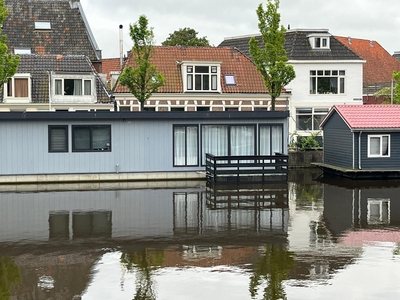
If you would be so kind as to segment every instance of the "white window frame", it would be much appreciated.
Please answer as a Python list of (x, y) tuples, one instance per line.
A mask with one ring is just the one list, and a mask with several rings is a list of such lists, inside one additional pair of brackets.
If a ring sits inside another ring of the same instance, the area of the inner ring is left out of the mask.
[(52, 30), (50, 21), (36, 21), (34, 22), (35, 28), (35, 30)]
[[(71, 74), (56, 74), (52, 76), (52, 92), (51, 90), (52, 96), (52, 103), (69, 103), (73, 102), (82, 103), (95, 103), (97, 97), (95, 76), (92, 74), (83, 75)], [(65, 95), (65, 80), (81, 80), (82, 84), (82, 95)], [(90, 87), (91, 91), (90, 95), (85, 95), (85, 91), (84, 87), (85, 85), (85, 81), (90, 81)], [(56, 93), (57, 89), (56, 85), (61, 79), (61, 88), (62, 94)]]
[[(327, 114), (329, 110), (329, 107), (296, 107), (296, 131), (304, 131), (308, 132), (315, 131), (320, 131), (320, 128), (315, 128), (314, 124), (316, 116), (321, 117), (321, 121)], [(299, 124), (298, 116), (309, 116), (307, 115), (311, 116), (308, 118), (311, 119), (312, 128), (310, 129), (300, 129)], [(305, 112), (306, 111), (304, 110), (308, 110), (311, 112)], [(299, 112), (301, 111), (305, 111), (303, 112)]]
[[(183, 61), (185, 62), (180, 62), (181, 66), (182, 79), (184, 92), (215, 93), (221, 93), (221, 62), (195, 61)], [(196, 75), (205, 74), (209, 74), (209, 89), (206, 90), (202, 89), (195, 89), (195, 74)], [(209, 67), (209, 73), (196, 73), (196, 66), (197, 67)], [(216, 76), (216, 82), (214, 88), (212, 82), (212, 76)]]
[[(388, 198), (367, 198), (367, 207), (368, 211), (367, 218), (367, 223), (370, 225), (386, 224), (390, 224), (390, 217), (391, 213), (390, 204), (390, 199)], [(371, 216), (371, 206), (376, 204), (379, 208), (379, 220), (375, 219), (377, 218), (373, 216)], [(385, 219), (383, 217), (383, 203), (387, 203), (387, 215)]]
[(330, 36), (332, 36), (328, 33), (315, 33), (308, 35), (309, 41), (312, 48), (313, 49), (329, 50), (330, 48)]
[[(346, 94), (346, 70), (310, 70), (310, 95), (342, 95)], [(320, 88), (318, 85), (318, 79), (321, 78), (337, 78), (337, 93), (328, 91), (323, 93), (318, 91)], [(315, 93), (313, 90), (313, 81), (316, 81), (314, 82), (315, 88)]]
[[(390, 135), (391, 134), (385, 134), (381, 135), (368, 135), (368, 148), (367, 150), (368, 156), (366, 157), (371, 158), (386, 158), (390, 157), (391, 142)], [(370, 151), (371, 150), (370, 145), (371, 138), (379, 138), (380, 140), (380, 153), (378, 154), (371, 154)], [(387, 137), (388, 139), (388, 153), (384, 155), (383, 153), (382, 155), (383, 145), (383, 137)]]
[[(31, 101), (31, 75), (28, 73), (17, 73), (12, 77), (10, 79), (12, 82), (12, 95), (8, 97), (8, 83), (7, 81), (4, 85), (3, 91), (3, 95), (4, 103), (30, 103)], [(27, 79), (28, 81), (28, 96), (26, 97), (15, 97), (15, 79)]]
[(14, 50), (14, 54), (18, 55), (22, 55), (31, 54), (31, 48), (21, 48), (15, 47)]

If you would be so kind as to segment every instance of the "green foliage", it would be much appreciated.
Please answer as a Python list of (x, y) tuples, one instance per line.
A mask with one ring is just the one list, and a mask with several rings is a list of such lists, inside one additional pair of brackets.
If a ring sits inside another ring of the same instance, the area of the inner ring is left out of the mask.
[(265, 253), (254, 266), (254, 273), (251, 277), (250, 286), (249, 290), (252, 298), (256, 296), (258, 292), (258, 287), (264, 280), (266, 283), (266, 287), (264, 291), (263, 299), (287, 299), (286, 294), (282, 285), (282, 281), (288, 279), (289, 273), (295, 266), (294, 254), (286, 249), (284, 245), (267, 245), (265, 248)]
[[(398, 72), (394, 71), (392, 76), (394, 81), (393, 94), (393, 104), (400, 104), (400, 71)], [(373, 94), (377, 98), (382, 96), (385, 99), (383, 103), (385, 104), (389, 104), (391, 103), (392, 91), (391, 87), (384, 87), (379, 91)]]
[(153, 281), (152, 276), (154, 271), (164, 263), (165, 259), (164, 251), (153, 249), (149, 249), (145, 248), (140, 251), (129, 253), (123, 253), (120, 259), (121, 262), (126, 268), (129, 272), (136, 270), (136, 293), (133, 299), (136, 300), (155, 300), (156, 296), (153, 287)]
[(193, 29), (186, 27), (185, 27), (171, 33), (168, 37), (162, 44), (164, 46), (195, 46), (208, 47), (210, 46), (209, 42), (206, 37), (202, 37), (202, 38), (197, 37), (198, 32), (197, 32)]
[(259, 47), (258, 42), (255, 37), (252, 37), (249, 42), (250, 52), (255, 64), (263, 77), (265, 86), (266, 86), (271, 97), (271, 109), (275, 111), (275, 104), (276, 100), (280, 95), (283, 87), (295, 78), (295, 72), (293, 66), (287, 64), (288, 59), (284, 47), (286, 29), (280, 25), (280, 15), (278, 12), (279, 4), (279, 0), (275, 0), (274, 4), (271, 0), (268, 0), (265, 11), (261, 3), (256, 10), (259, 22), (258, 26), (261, 34), (264, 47)]
[[(8, 47), (6, 44), (6, 35), (2, 34), (2, 25), (0, 28), (0, 86), (7, 82), (9, 78), (13, 76), (16, 72), (21, 58), (17, 55), (13, 55), (8, 52)], [(8, 15), (8, 11), (5, 7), (5, 0), (0, 0), (0, 24), (2, 24)]]
[(315, 132), (308, 136), (302, 136), (296, 133), (292, 134), (290, 139), (294, 141), (290, 143), (289, 147), (300, 151), (315, 150), (315, 148), (320, 148), (321, 146), (316, 138), (316, 137), (320, 136), (320, 132)]
[(141, 111), (144, 111), (144, 102), (151, 97), (152, 93), (156, 92), (159, 87), (165, 85), (165, 78), (162, 74), (157, 72), (156, 66), (151, 64), (151, 59), (153, 51), (153, 38), (154, 40), (153, 28), (148, 27), (148, 21), (146, 15), (141, 15), (135, 24), (130, 24), (130, 35), (133, 42), (132, 55), (135, 65), (134, 67), (130, 66), (125, 67), (119, 78), (121, 84), (128, 87), (131, 92), (141, 104)]
[(10, 291), (11, 287), (21, 282), (21, 278), (20, 273), (18, 266), (16, 266), (13, 260), (9, 257), (0, 257), (0, 300), (6, 300), (10, 299), (11, 295)]

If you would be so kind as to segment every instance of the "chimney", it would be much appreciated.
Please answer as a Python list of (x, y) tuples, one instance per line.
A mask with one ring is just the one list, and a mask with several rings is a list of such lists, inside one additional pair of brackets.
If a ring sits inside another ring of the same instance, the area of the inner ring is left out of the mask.
[(400, 63), (400, 51), (395, 51), (393, 55), (394, 59), (395, 57)]
[(369, 43), (372, 48), (373, 45), (373, 41), (371, 39)]
[(78, 3), (80, 3), (80, 0), (70, 0), (70, 7), (73, 8), (78, 8)]
[(120, 52), (120, 70), (122, 70), (123, 66), (123, 60), (124, 62), (123, 55), (123, 25), (121, 25), (123, 24), (119, 25), (119, 36), (120, 42), (119, 40)]
[(349, 45), (350, 43), (351, 45), (351, 39), (350, 35), (347, 39)]
[(290, 24), (288, 24), (288, 30), (290, 30)]

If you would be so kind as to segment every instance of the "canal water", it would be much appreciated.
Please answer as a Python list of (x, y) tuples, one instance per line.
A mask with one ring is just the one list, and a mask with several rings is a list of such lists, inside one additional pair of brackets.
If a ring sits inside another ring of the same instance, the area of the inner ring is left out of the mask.
[(35, 185), (0, 186), (0, 299), (186, 299), (400, 299), (400, 181), (365, 181), (359, 182), (321, 178), (319, 170), (291, 171), (288, 184), (256, 186), (229, 186), (207, 187), (204, 182), (184, 182), (54, 185), (39, 186)]

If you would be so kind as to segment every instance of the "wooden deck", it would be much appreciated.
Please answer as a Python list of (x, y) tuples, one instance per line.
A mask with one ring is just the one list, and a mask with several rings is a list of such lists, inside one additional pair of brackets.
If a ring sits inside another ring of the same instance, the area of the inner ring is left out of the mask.
[(373, 169), (352, 169), (335, 166), (323, 163), (310, 163), (313, 165), (321, 169), (324, 173), (332, 176), (353, 179), (400, 179), (400, 170), (395, 170)]
[(288, 155), (278, 153), (275, 155), (266, 155), (256, 156), (252, 155), (240, 156), (215, 156), (211, 154), (206, 154), (206, 173), (207, 181), (215, 184), (222, 183), (227, 184), (250, 183), (270, 183), (287, 182), (288, 178)]

